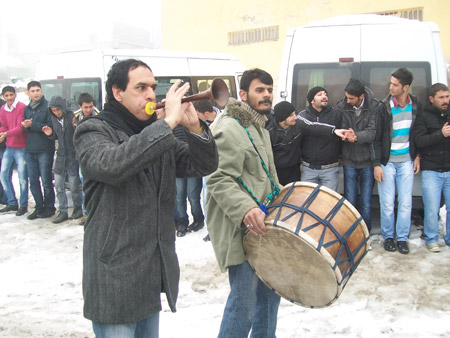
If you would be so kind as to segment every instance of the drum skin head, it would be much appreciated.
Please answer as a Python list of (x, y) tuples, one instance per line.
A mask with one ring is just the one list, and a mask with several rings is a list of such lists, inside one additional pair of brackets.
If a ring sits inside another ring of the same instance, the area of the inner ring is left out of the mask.
[[(308, 307), (324, 307), (330, 305), (339, 295), (342, 289), (338, 284), (335, 273), (330, 265), (316, 249), (317, 248), (304, 240), (294, 240), (292, 233), (281, 227), (266, 225), (266, 235), (262, 237), (256, 236), (250, 233), (244, 237), (244, 246), (248, 261), (259, 277), (267, 286), (273, 289), (282, 297), (291, 302)], [(273, 250), (265, 250), (266, 246)]]
[(297, 182), (284, 187), (279, 195), (269, 208), (270, 214), (265, 218), (266, 232), (265, 236), (257, 236), (248, 231), (242, 242), (248, 261), (258, 276), (266, 285), (288, 301), (310, 308), (319, 308), (329, 306), (339, 297), (349, 278), (368, 250), (368, 231), (364, 222), (357, 223), (360, 216), (357, 210), (339, 194), (327, 188), (311, 183)]

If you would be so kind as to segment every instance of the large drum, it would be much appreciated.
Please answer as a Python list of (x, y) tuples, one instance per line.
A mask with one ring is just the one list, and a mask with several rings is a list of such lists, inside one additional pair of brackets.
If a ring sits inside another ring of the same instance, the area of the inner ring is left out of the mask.
[(266, 228), (265, 236), (260, 237), (248, 232), (244, 237), (244, 247), (249, 263), (263, 282), (287, 300), (306, 307), (316, 308), (328, 306), (338, 298), (350, 277), (367, 252), (369, 245), (369, 234), (365, 223), (356, 209), (342, 196), (330, 189), (313, 183), (296, 182), (284, 187), (279, 195), (268, 208), (269, 212), (265, 220)]

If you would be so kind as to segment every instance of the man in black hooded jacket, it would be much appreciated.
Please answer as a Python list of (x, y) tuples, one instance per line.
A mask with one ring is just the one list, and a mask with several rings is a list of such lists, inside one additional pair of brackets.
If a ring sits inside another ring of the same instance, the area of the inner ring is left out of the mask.
[(440, 248), (438, 244), (439, 236), (439, 229), (438, 216), (442, 192), (444, 195), (447, 212), (446, 223), (446, 234), (444, 238), (446, 245), (450, 245), (450, 127), (449, 90), (447, 86), (441, 83), (437, 83), (430, 87), (428, 101), (421, 113), (417, 115), (415, 126), (413, 134), (421, 156), (420, 162), (420, 166), (422, 170), (422, 188), (425, 211), (424, 223), (425, 241), (430, 252), (439, 252)]

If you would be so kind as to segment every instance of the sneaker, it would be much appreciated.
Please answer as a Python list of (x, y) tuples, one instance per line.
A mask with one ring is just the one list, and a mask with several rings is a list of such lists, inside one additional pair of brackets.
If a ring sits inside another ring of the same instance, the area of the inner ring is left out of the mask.
[(27, 211), (27, 207), (20, 207), (16, 213), (15, 215), (17, 216), (21, 216), (25, 214)]
[(31, 214), (27, 216), (28, 221), (29, 220), (33, 220), (37, 218), (38, 218), (38, 214), (40, 211), (39, 209), (35, 209)]
[(204, 227), (204, 223), (203, 221), (199, 222), (195, 221), (187, 227), (187, 231), (192, 232), (196, 232), (203, 228)]
[(76, 207), (78, 208), (74, 208), (72, 215), (70, 218), (73, 219), (77, 219), (83, 217), (83, 212), (81, 207)]
[(54, 215), (55, 213), (55, 211), (50, 209), (44, 209), (39, 212), (38, 211), (37, 217), (40, 218), (48, 218)]
[(440, 247), (439, 247), (438, 243), (434, 242), (432, 243), (427, 244), (427, 247), (430, 252), (436, 253), (441, 251)]
[(185, 236), (187, 231), (187, 227), (183, 225), (179, 225), (179, 226), (176, 232), (177, 237), (183, 237)]
[(0, 208), (0, 213), (5, 213), (11, 211), (16, 211), (18, 210), (18, 206), (16, 205), (7, 205), (7, 206), (1, 209)]
[(395, 246), (393, 238), (386, 238), (384, 242), (384, 249), (387, 251), (392, 252), (396, 251), (396, 246)]
[(407, 254), (409, 253), (409, 249), (408, 244), (406, 241), (397, 241), (397, 245), (398, 251), (402, 254)]
[(52, 222), (56, 224), (60, 223), (64, 221), (68, 220), (68, 213), (63, 211), (59, 211), (58, 215), (56, 217)]
[(202, 239), (206, 242), (210, 241), (210, 237), (208, 233), (207, 235)]

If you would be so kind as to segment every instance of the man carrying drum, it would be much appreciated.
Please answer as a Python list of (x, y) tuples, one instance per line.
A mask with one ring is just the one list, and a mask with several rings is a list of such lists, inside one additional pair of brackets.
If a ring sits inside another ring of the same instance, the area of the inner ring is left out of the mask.
[(270, 74), (260, 69), (252, 69), (244, 72), (240, 84), (240, 97), (243, 102), (231, 99), (224, 112), (217, 118), (212, 129), (219, 153), (219, 165), (217, 170), (207, 178), (207, 225), (211, 240), (220, 269), (223, 273), (228, 269), (231, 290), (226, 305), (218, 337), (247, 337), (251, 329), (254, 336), (275, 337), (278, 310), (280, 298), (275, 292), (264, 285), (247, 262), (243, 247), (243, 237), (247, 229), (257, 236), (265, 235), (264, 209), (278, 193), (280, 187), (275, 168), (269, 133), (265, 128), (267, 117), (271, 110), (273, 95), (273, 80)]

